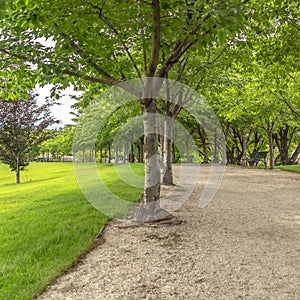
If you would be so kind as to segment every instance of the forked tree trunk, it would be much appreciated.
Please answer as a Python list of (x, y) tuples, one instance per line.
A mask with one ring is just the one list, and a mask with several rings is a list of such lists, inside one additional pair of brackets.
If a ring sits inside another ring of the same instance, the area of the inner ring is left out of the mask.
[(173, 181), (172, 162), (172, 139), (173, 123), (173, 119), (169, 117), (166, 117), (164, 121), (164, 134), (163, 138), (164, 140), (163, 145), (164, 143), (163, 154), (163, 178), (162, 183), (166, 185), (174, 185)]

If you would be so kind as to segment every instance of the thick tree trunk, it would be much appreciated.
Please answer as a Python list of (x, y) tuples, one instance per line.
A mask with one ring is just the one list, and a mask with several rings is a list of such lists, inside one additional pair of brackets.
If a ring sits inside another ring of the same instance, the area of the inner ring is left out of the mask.
[(161, 186), (160, 177), (160, 169), (158, 155), (157, 125), (156, 116), (156, 102), (154, 98), (149, 99), (142, 99), (143, 111), (144, 137), (145, 165), (145, 176), (144, 191), (142, 201), (142, 205), (136, 213), (134, 219), (139, 222), (150, 222), (165, 218), (171, 216), (168, 212), (160, 208), (160, 184)]
[(164, 146), (163, 151), (163, 181), (162, 181), (164, 185), (174, 185), (173, 181), (172, 162), (172, 133), (173, 119), (169, 117), (166, 117), (164, 121), (164, 134), (163, 138), (164, 142), (163, 141)]

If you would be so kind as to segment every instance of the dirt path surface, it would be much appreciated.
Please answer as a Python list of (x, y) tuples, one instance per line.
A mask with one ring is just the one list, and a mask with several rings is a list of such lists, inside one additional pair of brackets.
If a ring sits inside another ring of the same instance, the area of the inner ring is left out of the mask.
[(273, 171), (246, 169), (235, 167), (227, 167), (223, 181), (214, 200), (204, 209), (199, 208), (199, 198), (207, 181), (209, 168), (203, 166), (196, 188), (186, 203), (174, 214), (186, 222), (175, 226), (153, 227), (123, 228), (121, 223), (115, 221), (106, 226), (103, 237), (106, 241), (94, 249), (75, 267), (55, 281), (38, 299), (81, 299), (130, 299), (249, 299), (300, 299), (300, 175), (277, 170)]

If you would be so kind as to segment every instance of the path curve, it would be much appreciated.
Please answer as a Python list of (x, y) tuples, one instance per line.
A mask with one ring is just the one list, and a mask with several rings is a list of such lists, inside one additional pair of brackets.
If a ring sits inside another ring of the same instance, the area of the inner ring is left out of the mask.
[(105, 242), (94, 249), (76, 266), (60, 277), (38, 298), (39, 300), (60, 299), (66, 300), (139, 299), (292, 299), (300, 299), (300, 175), (278, 170), (273, 171), (232, 167), (226, 167), (225, 175), (221, 186), (214, 200), (204, 209), (199, 208), (199, 198), (208, 177), (208, 167), (202, 167), (196, 188), (184, 206), (174, 214), (186, 222), (179, 225), (159, 228), (147, 227), (120, 229), (121, 224), (115, 221), (109, 224), (104, 233)]

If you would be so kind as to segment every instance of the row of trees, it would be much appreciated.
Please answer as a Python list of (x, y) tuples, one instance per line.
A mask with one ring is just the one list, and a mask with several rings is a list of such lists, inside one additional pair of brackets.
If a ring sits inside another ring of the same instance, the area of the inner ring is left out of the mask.
[[(139, 99), (139, 108), (143, 116), (145, 164), (146, 172), (143, 205), (135, 217), (139, 220), (146, 221), (160, 217), (166, 213), (159, 207), (160, 181), (160, 172), (158, 159), (154, 159), (158, 153), (156, 113), (160, 110), (167, 116), (164, 126), (165, 139), (163, 149), (170, 149), (172, 120), (179, 116), (183, 106), (194, 101), (188, 94), (171, 93), (164, 98), (163, 107), (159, 107), (158, 95), (161, 88), (161, 82), (167, 78), (178, 80), (205, 95), (218, 114), (224, 117), (223, 122), (233, 133), (233, 123), (241, 123), (246, 126), (239, 126), (244, 146), (247, 138), (246, 125), (239, 113), (235, 119), (235, 108), (242, 109), (244, 102), (250, 103), (254, 113), (250, 115), (249, 122), (265, 117), (263, 125), (268, 133), (269, 145), (284, 126), (277, 124), (276, 114), (267, 115), (274, 109), (273, 99), (279, 99), (275, 95), (280, 96), (295, 117), (299, 114), (295, 105), (299, 98), (289, 97), (281, 89), (287, 82), (284, 78), (295, 78), (296, 82), (299, 69), (299, 1), (254, 1), (249, 0), (211, 1), (167, 1), (163, 0), (141, 1), (71, 1), (26, 0), (28, 1), (7, 1), (2, 9), (0, 49), (4, 64), (1, 72), (8, 78), (5, 92), (6, 96), (15, 97), (10, 88), (13, 79), (21, 81), (26, 77), (26, 85), (37, 82), (44, 84), (48, 82), (56, 83), (57, 89), (65, 87), (72, 83), (79, 88), (87, 89), (87, 95), (99, 94), (103, 86), (117, 86)], [(139, 84), (132, 84), (126, 80), (138, 77)], [(280, 90), (273, 90), (274, 80), (280, 85)], [(167, 165), (170, 151), (166, 150), (164, 158)], [(52, 39), (51, 47), (44, 44), (45, 39)], [(10, 72), (15, 64), (20, 66), (16, 72)], [(248, 84), (248, 80), (257, 81), (257, 86)], [(255, 132), (260, 125), (251, 126)], [(170, 165), (164, 167), (170, 174)], [(92, 97), (87, 97), (88, 101), (92, 101)], [(297, 127), (289, 123), (290, 128)], [(273, 147), (269, 149), (271, 156)]]

